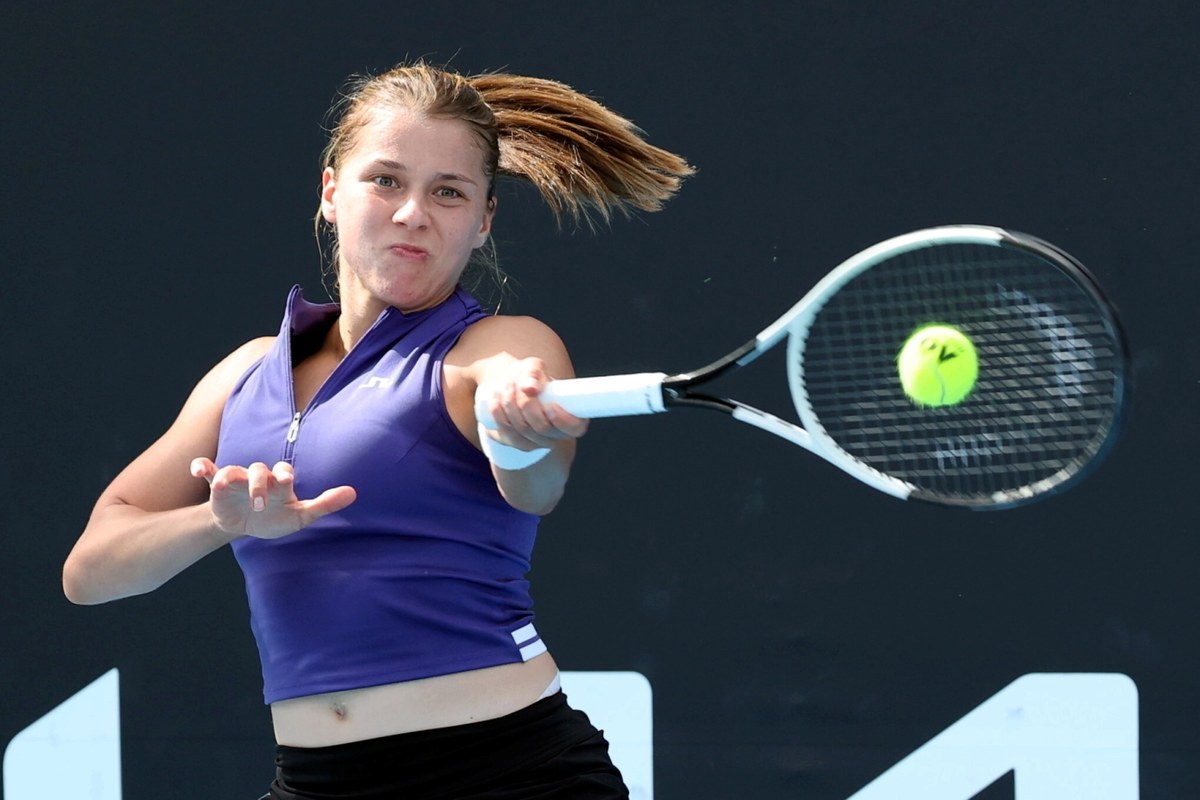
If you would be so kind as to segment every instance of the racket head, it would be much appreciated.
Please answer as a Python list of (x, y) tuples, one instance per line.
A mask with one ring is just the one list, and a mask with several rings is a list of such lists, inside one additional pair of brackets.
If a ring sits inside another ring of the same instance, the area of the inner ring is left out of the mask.
[[(1115, 439), (1125, 405), (1127, 348), (1117, 315), (1094, 278), (1073, 257), (1036, 237), (992, 227), (963, 225), (918, 231), (880, 243), (844, 262), (808, 293), (787, 325), (789, 383), (798, 414), (817, 452), (858, 478), (905, 498), (979, 509), (1010, 508), (1059, 491), (1079, 481), (1102, 460)], [(958, 405), (930, 408), (916, 405), (902, 391), (895, 359), (911, 333), (928, 324), (951, 324), (970, 336), (979, 356), (979, 376), (970, 394)]]

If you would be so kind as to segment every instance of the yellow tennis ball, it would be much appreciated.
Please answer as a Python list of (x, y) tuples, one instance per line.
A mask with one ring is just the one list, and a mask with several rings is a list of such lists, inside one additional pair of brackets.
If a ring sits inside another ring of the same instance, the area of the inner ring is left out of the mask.
[(898, 354), (897, 362), (900, 381), (906, 395), (919, 405), (929, 407), (951, 406), (959, 403), (967, 397), (974, 387), (978, 374), (978, 355), (972, 342), (963, 332), (951, 326), (938, 324), (921, 327), (910, 336)]

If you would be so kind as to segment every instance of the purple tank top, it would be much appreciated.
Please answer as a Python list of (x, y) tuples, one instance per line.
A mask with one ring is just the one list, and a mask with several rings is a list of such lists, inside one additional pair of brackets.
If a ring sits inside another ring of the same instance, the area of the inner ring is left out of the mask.
[(533, 626), (532, 602), (526, 580), (539, 517), (513, 509), (499, 494), (486, 459), (452, 424), (442, 396), (442, 360), (468, 325), (487, 315), (461, 288), (438, 307), (408, 315), (389, 307), (323, 384), (306, 409), (295, 409), (292, 378), (292, 340), (322, 334), (337, 317), (338, 306), (306, 303), (298, 287), (291, 292), (279, 337), (265, 357), (243, 376), (225, 405), (216, 460), (218, 466), (287, 460), (295, 466), (297, 495), (307, 499), (342, 483), (358, 490), (355, 504), (277, 541), (240, 538), (231, 545), (245, 577), (253, 630), (261, 657), (265, 702), (433, 676), (527, 660), (546, 650)]

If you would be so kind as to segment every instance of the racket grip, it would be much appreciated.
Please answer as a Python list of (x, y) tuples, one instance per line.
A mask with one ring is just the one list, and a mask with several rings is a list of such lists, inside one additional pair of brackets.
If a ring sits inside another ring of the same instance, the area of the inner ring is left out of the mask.
[[(555, 403), (574, 416), (588, 418), (641, 415), (662, 412), (665, 408), (662, 392), (662, 382), (668, 375), (659, 372), (557, 380), (547, 383), (540, 396), (542, 403)], [(480, 385), (475, 396), (475, 411), (477, 420), (492, 430), (497, 426), (488, 409), (488, 402), (495, 390), (487, 385)]]

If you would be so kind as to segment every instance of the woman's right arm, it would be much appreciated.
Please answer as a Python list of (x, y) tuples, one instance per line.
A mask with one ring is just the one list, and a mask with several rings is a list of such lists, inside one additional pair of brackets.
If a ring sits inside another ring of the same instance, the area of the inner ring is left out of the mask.
[(272, 339), (267, 337), (250, 341), (220, 362), (197, 384), (171, 427), (117, 476), (99, 497), (86, 527), (63, 566), (63, 588), (68, 599), (77, 604), (95, 604), (148, 592), (239, 535), (217, 527), (210, 507), (208, 482), (192, 475), (192, 461), (197, 457), (215, 458), (223, 406), (241, 375), (269, 349)]

